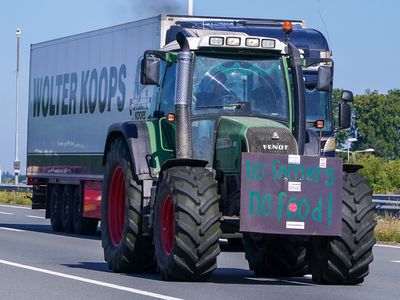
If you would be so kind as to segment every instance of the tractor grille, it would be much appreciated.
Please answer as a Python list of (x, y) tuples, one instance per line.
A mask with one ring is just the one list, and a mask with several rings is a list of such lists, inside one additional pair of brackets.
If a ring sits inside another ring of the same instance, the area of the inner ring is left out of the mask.
[(284, 128), (268, 127), (254, 127), (248, 129), (246, 136), (249, 146), (249, 152), (279, 153), (280, 154), (297, 154), (297, 145), (296, 141), (290, 131)]

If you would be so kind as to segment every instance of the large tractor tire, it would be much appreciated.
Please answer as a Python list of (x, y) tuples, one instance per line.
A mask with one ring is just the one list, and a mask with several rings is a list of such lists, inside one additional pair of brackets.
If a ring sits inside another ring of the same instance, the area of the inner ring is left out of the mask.
[(80, 189), (79, 187), (74, 187), (76, 188), (72, 188), (71, 192), (73, 201), (72, 210), (72, 221), (74, 230), (76, 234), (83, 235), (93, 235), (96, 233), (98, 225), (98, 220), (93, 218), (89, 218), (83, 217), (83, 201)]
[(301, 243), (282, 237), (272, 238), (268, 239), (259, 235), (255, 236), (246, 232), (243, 237), (245, 256), (249, 264), (249, 268), (258, 276), (288, 276), (293, 277), (298, 276), (302, 276), (308, 273), (308, 264), (306, 260), (306, 248)]
[(113, 142), (107, 155), (107, 159), (103, 184), (102, 199), (102, 220), (101, 224), (102, 236), (102, 243), (105, 259), (110, 270), (114, 272), (125, 272), (129, 271), (142, 272), (149, 272), (155, 270), (154, 249), (151, 238), (141, 234), (141, 217), (142, 187), (134, 178), (133, 168), (128, 147), (125, 141), (120, 138)]
[(67, 185), (66, 184), (61, 195), (61, 221), (64, 232), (68, 233), (72, 233), (74, 231), (73, 222), (73, 197), (71, 189), (71, 187)]
[(344, 173), (343, 186), (342, 227), (342, 236), (337, 238), (321, 237), (314, 237), (310, 239), (310, 265), (313, 281), (320, 283), (331, 284), (357, 284), (362, 282), (369, 272), (369, 265), (373, 260), (373, 256), (372, 249), (375, 243), (374, 232), (374, 228), (376, 224), (374, 220), (374, 206), (372, 202), (372, 191), (369, 187), (366, 180), (362, 175), (355, 173)]
[(221, 234), (220, 225), (219, 196), (217, 190), (217, 185), (212, 172), (204, 168), (193, 167), (174, 167), (163, 172), (160, 184), (158, 188), (155, 206), (154, 239), (158, 268), (164, 280), (179, 280), (188, 281), (203, 280), (207, 278), (217, 266), (216, 258), (220, 252), (219, 241)]
[(61, 194), (60, 189), (58, 185), (53, 185), (51, 186), (50, 195), (50, 219), (52, 230), (55, 232), (59, 232), (63, 231), (63, 228), (61, 216), (62, 209), (61, 198)]

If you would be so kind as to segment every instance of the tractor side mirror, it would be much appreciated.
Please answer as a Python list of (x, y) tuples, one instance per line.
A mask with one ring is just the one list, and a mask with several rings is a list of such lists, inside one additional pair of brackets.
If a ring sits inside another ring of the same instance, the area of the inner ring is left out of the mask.
[(353, 100), (353, 94), (351, 91), (343, 90), (341, 96), (342, 102), (339, 108), (339, 124), (341, 129), (345, 129), (350, 127), (351, 123), (351, 108), (348, 102), (352, 102)]
[(332, 92), (333, 71), (332, 67), (320, 66), (318, 69), (317, 89), (320, 91)]
[(352, 92), (347, 90), (343, 90), (341, 95), (341, 99), (345, 102), (352, 102), (353, 100), (353, 94)]
[(154, 57), (150, 57), (145, 55), (141, 62), (141, 75), (140, 80), (141, 84), (146, 85), (156, 85), (159, 83), (160, 67), (160, 61), (159, 59)]

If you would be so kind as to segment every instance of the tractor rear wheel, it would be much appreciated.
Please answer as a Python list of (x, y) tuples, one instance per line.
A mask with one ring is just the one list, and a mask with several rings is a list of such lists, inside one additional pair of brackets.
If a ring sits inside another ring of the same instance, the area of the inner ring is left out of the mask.
[(152, 238), (141, 235), (141, 215), (142, 187), (134, 178), (133, 168), (128, 147), (126, 143), (123, 139), (119, 138), (112, 143), (108, 153), (103, 184), (102, 199), (102, 220), (101, 224), (102, 234), (102, 244), (104, 252), (104, 256), (110, 270), (117, 272), (135, 271), (148, 272), (154, 270), (154, 247), (152, 244)]
[(216, 267), (216, 258), (220, 252), (219, 241), (221, 234), (220, 225), (219, 196), (217, 190), (217, 185), (213, 173), (204, 168), (190, 167), (174, 167), (163, 172), (160, 184), (158, 188), (155, 207), (154, 241), (158, 268), (164, 280), (202, 280), (208, 277)]
[(362, 175), (355, 173), (344, 173), (343, 185), (342, 226), (342, 233), (341, 237), (334, 238), (324, 237), (312, 237), (310, 240), (310, 267), (313, 280), (318, 283), (335, 284), (357, 284), (363, 282), (364, 278), (369, 272), (369, 265), (373, 260), (372, 248), (375, 243), (374, 232), (374, 228), (376, 224), (374, 220), (374, 206), (372, 202), (372, 191), (369, 187), (366, 180)]
[(308, 265), (306, 259), (306, 248), (301, 243), (282, 237), (273, 238), (267, 239), (259, 235), (255, 236), (251, 234), (245, 233), (243, 237), (245, 256), (248, 261), (250, 270), (251, 268), (257, 276), (302, 276), (308, 273)]

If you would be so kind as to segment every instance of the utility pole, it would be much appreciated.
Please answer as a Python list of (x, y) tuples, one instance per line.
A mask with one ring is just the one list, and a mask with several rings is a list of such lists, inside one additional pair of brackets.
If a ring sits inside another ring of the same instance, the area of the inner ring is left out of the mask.
[(351, 153), (350, 149), (353, 142), (357, 142), (358, 141), (357, 138), (348, 138), (347, 143), (348, 141), (347, 157), (347, 161), (349, 161), (350, 157), (350, 151)]
[(16, 31), (17, 48), (16, 51), (16, 109), (15, 130), (15, 159), (14, 163), (15, 179), (15, 185), (19, 184), (20, 162), (18, 158), (19, 146), (18, 142), (19, 138), (19, 121), (18, 94), (18, 90), (19, 68), (19, 56), (20, 40), (21, 32), (20, 28), (17, 28)]
[(193, 15), (193, 0), (188, 0), (188, 15), (191, 16)]

